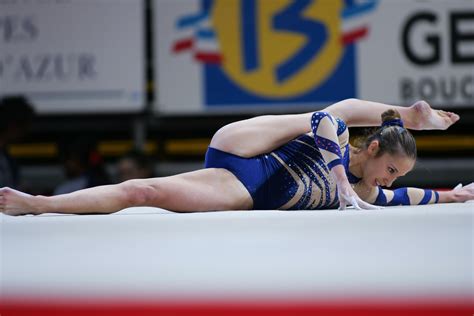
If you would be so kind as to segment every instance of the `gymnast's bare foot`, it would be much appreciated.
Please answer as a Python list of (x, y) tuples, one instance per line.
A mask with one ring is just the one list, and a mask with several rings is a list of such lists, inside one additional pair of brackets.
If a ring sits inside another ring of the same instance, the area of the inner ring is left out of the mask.
[(418, 101), (409, 108), (414, 109), (414, 116), (415, 120), (413, 129), (418, 130), (444, 130), (448, 128), (453, 124), (458, 121), (460, 117), (456, 114), (451, 112), (447, 112), (442, 110), (436, 110), (432, 109), (428, 103), (424, 101)]
[(0, 189), (0, 212), (9, 215), (39, 214), (39, 210), (35, 204), (34, 200), (34, 196), (19, 191), (6, 187)]

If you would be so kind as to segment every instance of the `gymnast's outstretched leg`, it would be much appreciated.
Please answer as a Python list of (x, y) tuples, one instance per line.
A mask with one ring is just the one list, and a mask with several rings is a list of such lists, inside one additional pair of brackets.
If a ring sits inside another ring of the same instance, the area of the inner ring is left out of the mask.
[(148, 206), (159, 207), (178, 212), (187, 212), (221, 210), (240, 210), (251, 209), (253, 205), (252, 198), (241, 182), (230, 172), (224, 169), (210, 168), (168, 177), (131, 180), (115, 185), (101, 186), (78, 191), (67, 194), (48, 197), (42, 196), (34, 196), (8, 188), (0, 188), (0, 211), (8, 215), (39, 214), (47, 212), (77, 214), (112, 213), (128, 207), (139, 206)]
[(333, 115), (344, 120), (349, 127), (354, 126), (381, 126), (381, 114), (389, 109), (393, 109), (399, 112), (406, 128), (414, 130), (444, 130), (459, 120), (459, 116), (455, 113), (432, 109), (428, 103), (424, 101), (418, 101), (409, 107), (390, 105), (377, 102), (354, 99), (346, 99), (330, 106), (325, 109)]
[[(310, 120), (313, 112), (300, 114), (286, 115), (265, 115), (229, 124), (217, 131), (212, 140), (210, 146), (242, 157), (250, 157), (269, 152), (295, 138), (303, 134), (311, 132)], [(347, 99), (336, 103), (322, 110), (344, 120), (348, 126), (380, 126), (382, 113), (389, 109), (395, 109), (400, 113), (406, 128), (418, 130), (435, 129), (446, 129), (460, 119), (455, 113), (432, 109), (425, 101), (419, 101), (409, 107), (405, 107), (355, 99)]]

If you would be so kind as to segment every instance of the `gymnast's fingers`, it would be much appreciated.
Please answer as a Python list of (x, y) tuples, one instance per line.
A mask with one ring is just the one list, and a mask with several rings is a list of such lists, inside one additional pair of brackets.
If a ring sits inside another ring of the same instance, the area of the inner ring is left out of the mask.
[(345, 194), (341, 192), (339, 196), (340, 206), (339, 210), (345, 210), (348, 205), (353, 205), (353, 196), (348, 194)]
[(383, 207), (379, 206), (373, 205), (362, 200), (363, 199), (358, 198), (358, 204), (360, 205), (361, 209), (374, 210), (383, 209)]
[(352, 196), (351, 199), (351, 203), (354, 207), (354, 208), (358, 210), (362, 210), (362, 209), (359, 205), (357, 201), (357, 198), (354, 196)]
[(474, 188), (474, 182), (471, 183), (463, 187), (464, 188), (469, 190), (473, 190)]
[(340, 205), (338, 209), (339, 210), (345, 210), (347, 205), (348, 204), (344, 201), (346, 200), (340, 199)]
[(462, 190), (466, 191), (468, 194), (473, 195), (473, 199), (474, 197), (474, 182), (471, 183), (463, 187), (462, 186)]

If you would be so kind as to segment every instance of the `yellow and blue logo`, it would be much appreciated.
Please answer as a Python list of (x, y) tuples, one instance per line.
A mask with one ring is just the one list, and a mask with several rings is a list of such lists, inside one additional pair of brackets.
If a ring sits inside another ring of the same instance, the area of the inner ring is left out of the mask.
[(375, 9), (378, 0), (201, 0), (199, 12), (181, 17), (177, 20), (176, 29), (182, 32), (190, 29), (189, 35), (176, 41), (172, 49), (175, 54), (191, 50), (195, 60), (203, 64), (203, 77), (205, 93), (204, 103), (208, 106), (223, 105), (249, 105), (285, 103), (331, 102), (350, 97), (356, 97), (356, 41), (367, 36), (369, 27), (363, 18)]

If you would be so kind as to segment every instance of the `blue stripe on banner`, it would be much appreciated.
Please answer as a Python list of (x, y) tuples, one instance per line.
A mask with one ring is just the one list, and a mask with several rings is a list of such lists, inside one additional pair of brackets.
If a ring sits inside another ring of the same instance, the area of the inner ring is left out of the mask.
[(201, 4), (201, 8), (204, 12), (208, 13), (212, 9), (213, 3), (215, 1), (211, 0), (202, 0)]
[(432, 195), (432, 191), (430, 190), (424, 190), (424, 195), (423, 199), (419, 202), (419, 205), (423, 205), (428, 204), (428, 203), (431, 199)]
[(195, 33), (196, 38), (205, 40), (214, 39), (215, 39), (216, 36), (214, 30), (210, 29), (200, 29)]
[(241, 41), (242, 43), (244, 66), (245, 71), (252, 71), (258, 68), (259, 64), (258, 56), (257, 27), (258, 24), (256, 10), (257, 3), (253, 0), (242, 0), (241, 5), (241, 11), (242, 37)]
[(361, 15), (373, 10), (376, 7), (378, 0), (371, 0), (366, 3), (359, 5), (355, 5), (345, 8), (342, 13), (342, 19), (351, 18), (355, 16)]
[(275, 30), (286, 32), (295, 33), (305, 37), (305, 45), (290, 58), (286, 61), (278, 65), (276, 71), (276, 75), (278, 83), (282, 83), (290, 79), (298, 73), (307, 65), (311, 62), (323, 46), (328, 36), (328, 33), (325, 26), (320, 22), (306, 18), (303, 14), (307, 7), (311, 4), (311, 0), (300, 0), (292, 3), (283, 10), (274, 16), (272, 25)]
[(176, 28), (181, 29), (195, 26), (195, 25), (208, 17), (208, 13), (201, 13), (199, 14), (189, 15), (179, 18), (177, 22), (176, 23)]

